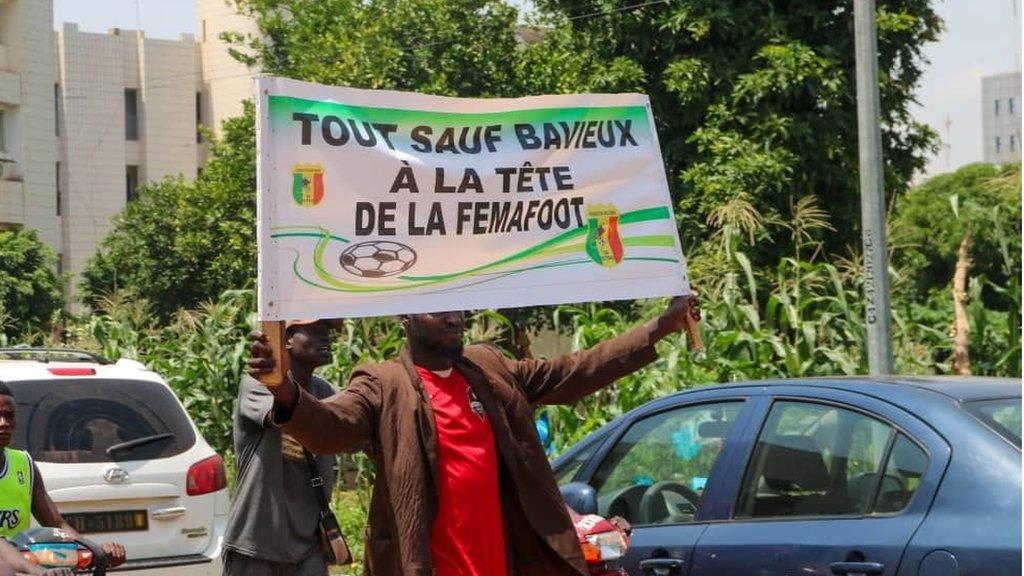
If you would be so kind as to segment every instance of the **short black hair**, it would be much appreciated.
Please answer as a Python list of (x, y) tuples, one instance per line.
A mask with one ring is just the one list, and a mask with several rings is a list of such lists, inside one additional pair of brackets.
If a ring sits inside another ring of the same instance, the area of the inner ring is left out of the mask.
[(4, 383), (0, 380), (0, 396), (9, 396), (13, 398), (13, 394), (10, 388)]

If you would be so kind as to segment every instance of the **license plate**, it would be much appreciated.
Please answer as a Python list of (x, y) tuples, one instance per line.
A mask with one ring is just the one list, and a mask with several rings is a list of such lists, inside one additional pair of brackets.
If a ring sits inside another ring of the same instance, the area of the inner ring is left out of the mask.
[(84, 534), (95, 533), (143, 531), (148, 530), (148, 513), (144, 510), (130, 510), (124, 511), (74, 513), (63, 514), (63, 517), (68, 524), (77, 531)]

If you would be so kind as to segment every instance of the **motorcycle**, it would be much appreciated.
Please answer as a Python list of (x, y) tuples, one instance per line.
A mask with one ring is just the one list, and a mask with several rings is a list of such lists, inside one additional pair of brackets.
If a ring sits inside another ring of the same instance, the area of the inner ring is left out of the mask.
[(594, 514), (578, 514), (572, 507), (567, 505), (567, 509), (578, 537), (589, 572), (591, 576), (629, 576), (617, 561), (625, 556), (629, 543), (629, 526), (622, 518), (609, 520)]
[(92, 576), (105, 576), (108, 565), (108, 560), (100, 545), (81, 537), (77, 538), (58, 528), (33, 528), (20, 533), (9, 540), (27, 561), (47, 569), (67, 569), (77, 571), (91, 571)]

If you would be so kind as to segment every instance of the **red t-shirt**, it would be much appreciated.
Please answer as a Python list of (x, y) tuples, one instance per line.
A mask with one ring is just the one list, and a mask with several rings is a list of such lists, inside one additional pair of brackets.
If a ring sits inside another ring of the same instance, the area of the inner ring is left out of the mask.
[(431, 531), (431, 547), (435, 576), (499, 576), (507, 574), (507, 565), (503, 523), (499, 493), (498, 455), (489, 418), (462, 374), (454, 368), (449, 376), (443, 377), (425, 368), (416, 367), (430, 398), (436, 424), (440, 479), (438, 512)]

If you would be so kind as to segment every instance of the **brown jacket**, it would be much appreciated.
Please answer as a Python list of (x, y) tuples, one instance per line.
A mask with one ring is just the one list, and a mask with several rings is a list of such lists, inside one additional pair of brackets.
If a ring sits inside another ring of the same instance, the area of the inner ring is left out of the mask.
[[(456, 363), (488, 413), (499, 453), (502, 504), (511, 575), (535, 575), (576, 576), (587, 574), (579, 544), (535, 428), (532, 409), (539, 404), (570, 404), (655, 360), (656, 356), (648, 327), (640, 327), (590, 349), (548, 361), (508, 359), (491, 345), (468, 346)], [(366, 536), (365, 572), (374, 576), (431, 576), (430, 531), (436, 513), (438, 462), (433, 413), (407, 349), (396, 360), (356, 367), (345, 391), (320, 401), (303, 391), (284, 429), (314, 453), (332, 453), (366, 448), (375, 462), (376, 475)]]

